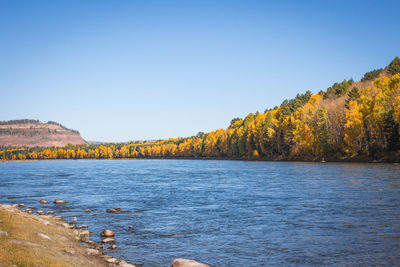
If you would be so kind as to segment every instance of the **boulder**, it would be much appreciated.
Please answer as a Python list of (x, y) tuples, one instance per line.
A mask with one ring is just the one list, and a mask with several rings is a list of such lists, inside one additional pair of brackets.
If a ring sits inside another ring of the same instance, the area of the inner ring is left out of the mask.
[(110, 258), (106, 260), (109, 264), (110, 263), (117, 264), (118, 263), (118, 259), (114, 258)]
[(106, 238), (102, 240), (102, 243), (115, 243), (115, 240), (112, 238)]
[(18, 206), (16, 207), (20, 208), (24, 208), (25, 206), (25, 205), (21, 203), (16, 205)]
[(85, 212), (89, 212), (88, 213), (93, 211), (90, 209), (86, 209)]
[(54, 214), (54, 211), (48, 211), (47, 210), (46, 215), (50, 214)]
[(68, 202), (64, 200), (56, 200), (55, 199), (54, 204), (65, 204)]
[(79, 233), (78, 234), (79, 241), (80, 240), (84, 242), (88, 242), (90, 238), (90, 232), (86, 230), (84, 231), (83, 231)]
[(99, 250), (90, 248), (87, 248), (86, 250), (86, 254), (92, 256), (97, 256), (102, 254)]
[(135, 228), (131, 225), (129, 225), (129, 229), (133, 229)]
[(121, 260), (118, 265), (118, 267), (137, 267), (135, 265), (127, 263), (126, 261)]
[(103, 237), (113, 237), (115, 235), (114, 231), (107, 229), (105, 230), (101, 233), (102, 238)]
[(32, 210), (36, 209), (37, 208), (33, 206), (29, 206), (31, 207), (27, 207)]
[(197, 262), (193, 260), (186, 259), (180, 258), (176, 258), (178, 259), (174, 259), (171, 264), (171, 267), (210, 267), (209, 265)]
[(40, 200), (40, 203), (43, 204), (48, 204), (49, 202), (45, 200)]

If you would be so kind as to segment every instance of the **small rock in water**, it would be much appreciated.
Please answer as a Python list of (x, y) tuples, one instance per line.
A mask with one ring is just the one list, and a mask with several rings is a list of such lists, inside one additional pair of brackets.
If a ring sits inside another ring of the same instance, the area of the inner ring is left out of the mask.
[(110, 246), (109, 249), (113, 249), (111, 250), (117, 249), (117, 246), (114, 244)]
[(39, 210), (36, 212), (40, 215), (44, 215), (47, 213), (43, 212), (45, 211)]
[(32, 209), (26, 209), (26, 211), (28, 214), (32, 214), (33, 213)]
[(108, 229), (104, 230), (101, 234), (102, 237), (111, 237), (115, 235), (115, 233), (111, 230)]
[(37, 208), (33, 206), (29, 206), (31, 207), (27, 207), (32, 210), (36, 209)]
[(54, 214), (54, 211), (48, 211), (47, 210), (46, 215), (50, 214)]
[(109, 209), (107, 209), (106, 212), (110, 213), (114, 213), (118, 212), (118, 210), (113, 208)]
[(86, 225), (78, 225), (80, 226), (75, 226), (76, 229), (88, 228), (88, 226)]
[(40, 203), (43, 204), (48, 204), (48, 201), (44, 200), (40, 200)]
[(90, 209), (86, 209), (85, 212), (92, 212), (92, 210)]
[(8, 197), (8, 199), (16, 199), (16, 197)]
[(73, 223), (76, 224), (77, 222), (77, 217), (74, 217), (73, 219)]
[(0, 236), (8, 236), (8, 233), (5, 231), (0, 230)]
[(106, 238), (102, 240), (102, 243), (115, 243), (115, 240), (112, 238)]
[(64, 200), (55, 200), (54, 203), (57, 204), (65, 204), (68, 202)]
[(193, 260), (191, 260), (180, 258), (176, 258), (178, 259), (174, 259), (171, 264), (171, 267), (210, 267), (209, 265), (197, 262)]
[(135, 228), (131, 225), (129, 225), (129, 229), (133, 229)]
[(18, 208), (22, 208), (26, 206), (25, 205), (21, 203), (17, 205)]

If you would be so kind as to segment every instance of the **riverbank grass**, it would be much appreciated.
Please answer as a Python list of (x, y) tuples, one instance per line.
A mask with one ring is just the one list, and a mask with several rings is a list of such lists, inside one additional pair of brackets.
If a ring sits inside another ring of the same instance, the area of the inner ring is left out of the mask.
[(77, 241), (72, 230), (60, 226), (61, 222), (56, 218), (49, 216), (39, 216), (27, 214), (7, 205), (0, 205), (0, 266), (16, 266), (20, 267), (25, 266), (52, 266), (56, 267), (77, 266), (107, 266), (103, 259), (85, 254), (85, 247)]

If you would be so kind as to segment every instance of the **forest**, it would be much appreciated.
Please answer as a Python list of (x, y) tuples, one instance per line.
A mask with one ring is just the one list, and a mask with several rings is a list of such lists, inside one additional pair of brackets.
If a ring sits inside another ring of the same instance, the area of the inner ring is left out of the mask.
[(62, 148), (51, 147), (19, 148), (8, 147), (0, 150), (1, 160), (73, 159), (149, 158), (237, 159), (260, 160), (284, 160), (375, 161), (400, 161), (400, 60), (397, 56), (387, 67), (367, 72), (359, 82), (355, 82), (351, 79), (336, 83), (324, 91), (314, 94), (309, 91), (298, 95), (293, 99), (283, 101), (280, 106), (260, 112), (252, 113), (243, 118), (234, 118), (226, 129), (220, 129), (207, 133), (199, 133), (195, 136), (184, 138), (172, 138), (164, 140), (123, 143), (109, 143), (98, 145), (72, 145)]

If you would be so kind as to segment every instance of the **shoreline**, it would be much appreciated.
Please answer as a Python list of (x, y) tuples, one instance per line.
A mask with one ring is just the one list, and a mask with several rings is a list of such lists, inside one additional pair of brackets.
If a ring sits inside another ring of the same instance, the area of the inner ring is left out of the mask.
[(78, 266), (135, 267), (135, 264), (130, 264), (123, 260), (115, 258), (107, 254), (103, 246), (91, 240), (87, 226), (80, 228), (75, 224), (65, 221), (61, 216), (53, 215), (36, 215), (23, 210), (23, 204), (16, 204), (12, 205), (0, 204), (0, 262), (7, 263), (11, 266), (41, 266), (45, 263), (46, 266)]
[(0, 159), (0, 162), (22, 162), (45, 161), (57, 161), (92, 160), (200, 160), (231, 161), (237, 161), (260, 162), (293, 162), (316, 163), (400, 163), (400, 157), (394, 157), (375, 159), (368, 157), (364, 157), (342, 158), (344, 159), (336, 158), (314, 159), (301, 159), (297, 158), (289, 159), (281, 159), (260, 158), (256, 159), (248, 158), (226, 158), (204, 157), (200, 157), (196, 158), (192, 157), (161, 157), (127, 158), (90, 158), (58, 159), (40, 159), (4, 160)]

